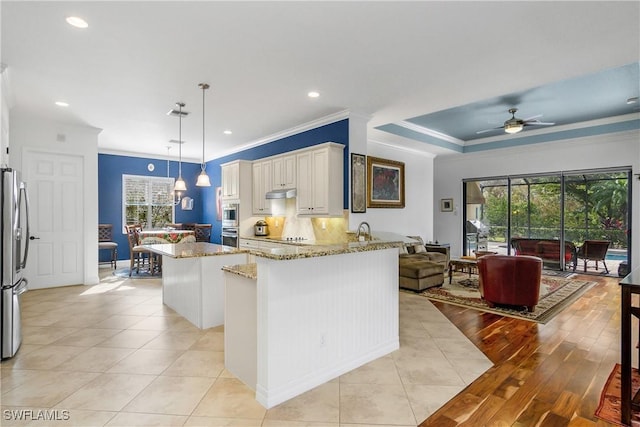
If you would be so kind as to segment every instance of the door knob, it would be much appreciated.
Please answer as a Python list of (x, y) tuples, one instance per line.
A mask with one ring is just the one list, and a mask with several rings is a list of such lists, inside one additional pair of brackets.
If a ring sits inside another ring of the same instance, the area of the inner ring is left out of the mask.
[(38, 237), (32, 236), (31, 235), (29, 239), (32, 240), (34, 240), (39, 239), (37, 240), (41, 239)]

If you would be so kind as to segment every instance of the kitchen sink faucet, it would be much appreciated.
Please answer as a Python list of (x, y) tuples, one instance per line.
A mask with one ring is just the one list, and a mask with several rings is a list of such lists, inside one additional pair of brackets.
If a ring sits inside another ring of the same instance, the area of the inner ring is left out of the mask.
[(356, 236), (359, 241), (360, 239), (360, 234), (364, 227), (365, 225), (367, 229), (367, 240), (371, 240), (371, 229), (369, 224), (367, 223), (369, 222), (362, 221), (358, 226), (357, 232)]

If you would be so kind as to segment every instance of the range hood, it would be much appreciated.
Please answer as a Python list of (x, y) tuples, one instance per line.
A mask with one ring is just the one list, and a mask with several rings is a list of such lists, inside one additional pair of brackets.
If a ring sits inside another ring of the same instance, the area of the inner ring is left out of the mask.
[(278, 189), (270, 191), (266, 193), (266, 199), (283, 199), (292, 198), (296, 197), (297, 193), (296, 189), (294, 188), (290, 188), (288, 189)]

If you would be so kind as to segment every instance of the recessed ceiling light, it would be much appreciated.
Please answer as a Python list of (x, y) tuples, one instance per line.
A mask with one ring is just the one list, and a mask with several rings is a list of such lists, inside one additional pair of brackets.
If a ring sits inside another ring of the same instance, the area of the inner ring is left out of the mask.
[(315, 91), (312, 91), (308, 92), (308, 97), (312, 98), (316, 98), (320, 96), (319, 92)]
[(66, 102), (62, 101), (57, 101), (54, 103), (58, 106), (63, 107), (67, 107), (70, 105)]
[(630, 97), (632, 98), (628, 98), (626, 102), (628, 104), (633, 104), (638, 103), (639, 97)]
[(232, 131), (227, 129), (228, 130), (224, 130), (223, 133), (227, 135), (231, 135), (232, 133)]
[(70, 16), (66, 18), (66, 22), (71, 25), (77, 28), (81, 28), (83, 29), (88, 27), (88, 23), (83, 19), (79, 17), (71, 16)]

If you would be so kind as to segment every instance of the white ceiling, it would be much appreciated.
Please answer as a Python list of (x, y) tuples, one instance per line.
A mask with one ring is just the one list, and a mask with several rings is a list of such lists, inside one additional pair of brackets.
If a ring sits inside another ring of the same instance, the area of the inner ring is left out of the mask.
[[(197, 84), (204, 81), (212, 86), (206, 93), (206, 156), (208, 160), (281, 131), (345, 110), (370, 115), (370, 139), (439, 154), (442, 149), (379, 131), (375, 127), (633, 63), (640, 61), (640, 2), (555, 2), (366, 2), (225, 2), (203, 1), (36, 2), (3, 0), (0, 4), (2, 25), (1, 62), (7, 66), (14, 112), (49, 117), (61, 122), (100, 128), (99, 150), (138, 153), (154, 157), (166, 155), (169, 139), (178, 139), (178, 119), (166, 115), (176, 101), (183, 101), (191, 115), (183, 120), (183, 158), (199, 160), (202, 149), (202, 93)], [(89, 28), (82, 30), (68, 26), (64, 19), (71, 14), (88, 20)], [(321, 97), (310, 100), (306, 95), (309, 90), (319, 90)], [(67, 109), (53, 105), (59, 99), (71, 104)], [(234, 130), (230, 137), (221, 133), (226, 129)]]

